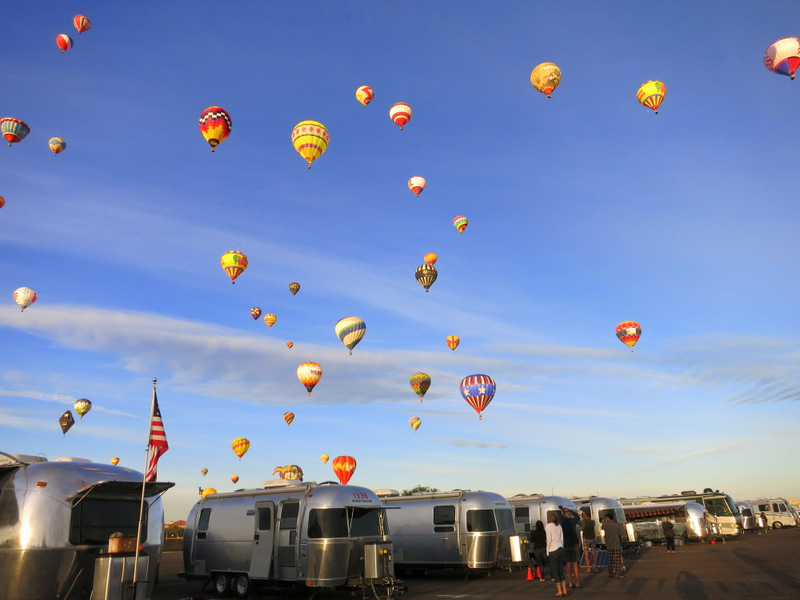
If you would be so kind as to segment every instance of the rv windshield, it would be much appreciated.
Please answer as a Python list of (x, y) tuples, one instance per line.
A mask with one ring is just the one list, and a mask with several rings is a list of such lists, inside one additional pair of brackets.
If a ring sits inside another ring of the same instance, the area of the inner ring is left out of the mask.
[[(85, 497), (74, 505), (72, 509), (69, 542), (74, 545), (89, 544), (106, 544), (111, 534), (119, 532), (128, 537), (136, 537), (138, 524), (139, 500), (124, 500), (99, 498), (95, 499)], [(142, 542), (146, 537), (147, 527), (146, 523), (147, 511), (145, 504), (144, 519), (142, 530)]]
[(342, 507), (340, 508), (313, 509), (309, 512), (308, 525), (308, 537), (312, 539), (327, 538), (348, 538), (348, 530), (351, 538), (370, 536), (381, 536), (381, 521), (380, 516), (382, 508)]
[(381, 521), (380, 516), (383, 509), (377, 508), (348, 507), (348, 512), (351, 520), (350, 529), (350, 538), (382, 535), (381, 530)]

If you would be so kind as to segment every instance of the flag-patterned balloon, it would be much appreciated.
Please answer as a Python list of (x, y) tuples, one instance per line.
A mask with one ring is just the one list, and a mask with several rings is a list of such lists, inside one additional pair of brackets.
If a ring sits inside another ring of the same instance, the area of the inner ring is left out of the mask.
[(199, 120), (199, 126), (201, 133), (211, 147), (211, 151), (215, 152), (216, 146), (229, 137), (232, 129), (232, 120), (228, 112), (218, 106), (210, 106), (201, 113)]
[(392, 121), (399, 126), (402, 131), (404, 125), (408, 123), (412, 115), (412, 109), (408, 104), (400, 102), (393, 105), (390, 109), (389, 114)]
[(631, 352), (633, 352), (633, 347), (638, 341), (641, 335), (641, 326), (636, 321), (626, 321), (617, 325), (616, 330), (616, 334), (619, 340), (631, 348)]
[(460, 389), (463, 399), (478, 412), (480, 420), (482, 418), (481, 413), (492, 400), (496, 390), (496, 385), (494, 380), (487, 375), (481, 374), (476, 374), (465, 377), (460, 384)]
[(346, 485), (352, 476), (356, 468), (356, 460), (351, 456), (338, 456), (333, 459), (333, 469), (339, 480), (342, 485)]
[(350, 356), (354, 347), (358, 344), (365, 334), (366, 328), (364, 321), (357, 317), (352, 316), (340, 319), (335, 326), (335, 332), (337, 336), (349, 350)]
[(245, 438), (237, 438), (232, 441), (232, 448), (234, 452), (239, 458), (240, 461), (242, 457), (249, 449), (250, 447), (250, 441)]
[(410, 381), (411, 388), (418, 396), (422, 402), (423, 397), (430, 387), (431, 383), (431, 376), (425, 373), (419, 372), (411, 376)]
[(309, 396), (314, 388), (320, 380), (323, 373), (322, 368), (318, 363), (310, 362), (305, 362), (298, 366), (297, 371), (297, 376), (300, 381), (305, 387)]
[(374, 91), (371, 87), (366, 85), (362, 85), (357, 88), (355, 94), (356, 98), (362, 105), (366, 107), (374, 98)]

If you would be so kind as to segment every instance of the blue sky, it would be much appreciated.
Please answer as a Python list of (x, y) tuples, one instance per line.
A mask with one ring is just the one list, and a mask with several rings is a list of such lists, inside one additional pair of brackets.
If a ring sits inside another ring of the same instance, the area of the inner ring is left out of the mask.
[[(5, 7), (0, 113), (27, 121), (32, 133), (18, 145), (0, 147), (0, 279), (7, 301), (0, 306), (0, 451), (89, 458), (142, 469), (154, 376), (170, 448), (160, 461), (159, 478), (177, 483), (165, 496), (167, 519), (184, 519), (200, 487), (260, 486), (278, 465), (299, 464), (310, 481), (336, 478), (318, 456), (354, 455), (359, 464), (351, 482), (373, 488), (437, 487), (567, 495), (629, 496), (714, 487), (737, 497), (800, 496), (800, 486), (785, 475), (796, 471), (800, 340), (796, 173), (798, 82), (766, 71), (761, 60), (768, 44), (791, 34), (800, 12), (795, 2), (713, 2), (700, 3), (580, 2), (237, 2), (145, 2), (132, 7), (104, 1), (17, 3)], [(307, 118), (324, 123), (332, 136), (329, 149), (309, 170), (290, 144), (292, 126)], [(481, 421), (458, 393), (460, 379), (475, 372), (492, 375), (498, 390)], [(224, 106), (234, 120), (232, 134), (212, 155), (196, 121), (210, 105)], [(530, 70), (546, 60), (561, 66), (563, 81), (550, 100), (530, 87)], [(351, 357), (333, 333), (336, 321), (352, 314), (366, 321), (367, 333)], [(657, 116), (636, 102), (636, 89), (649, 79), (662, 80), (669, 90)], [(62, 437), (56, 419), (81, 396), (93, 401), (92, 411)], [(218, 258), (231, 248), (246, 252), (251, 265), (232, 286)], [(426, 252), (437, 252), (438, 279), (426, 294), (413, 275)], [(614, 337), (615, 326), (623, 320), (638, 320), (644, 332), (633, 354)], [(325, 373), (310, 398), (294, 373), (305, 360), (321, 363)], [(22, 314), (11, 297), (20, 285), (36, 289), (40, 299)], [(387, 110), (401, 100), (415, 111), (403, 131), (390, 121)], [(417, 371), (430, 373), (433, 383), (421, 404), (408, 383)], [(247, 314), (254, 305), (279, 317), (271, 330)], [(363, 83), (375, 88), (375, 101), (363, 108), (353, 94)], [(236, 436), (251, 439), (251, 450), (239, 461), (229, 447)], [(425, 176), (428, 188), (417, 199), (405, 185), (411, 175)], [(78, 37), (71, 23), (75, 13), (90, 17), (92, 29)], [(54, 135), (66, 139), (66, 151), (54, 158), (46, 143)], [(53, 39), (68, 32), (75, 46), (61, 55)], [(458, 235), (451, 219), (464, 214), (470, 226)], [(455, 353), (443, 341), (453, 333), (463, 340)], [(416, 433), (407, 424), (413, 415), (423, 420)], [(292, 280), (303, 286), (295, 297), (286, 288)]]

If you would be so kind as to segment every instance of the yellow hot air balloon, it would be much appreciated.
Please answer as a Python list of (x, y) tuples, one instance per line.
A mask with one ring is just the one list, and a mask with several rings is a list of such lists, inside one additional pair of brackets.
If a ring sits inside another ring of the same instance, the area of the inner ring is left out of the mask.
[(560, 83), (562, 74), (560, 68), (555, 64), (551, 62), (545, 62), (535, 66), (531, 73), (530, 78), (532, 86), (538, 91), (544, 94), (549, 98)]
[(245, 438), (237, 438), (232, 441), (232, 448), (234, 452), (239, 458), (240, 461), (242, 457), (249, 449), (250, 445), (249, 440)]
[(117, 457), (113, 457), (111, 460), (111, 464), (115, 466), (119, 463), (120, 459)]
[(310, 396), (313, 389), (320, 380), (323, 373), (322, 368), (318, 363), (310, 362), (305, 362), (298, 366), (297, 371), (297, 376), (300, 381), (305, 387), (309, 396)]
[(320, 456), (320, 460), (324, 463), (327, 463), (329, 459), (330, 458), (328, 454), (323, 454)]
[(295, 417), (295, 416), (293, 412), (285, 412), (283, 416), (285, 421), (286, 421), (287, 425), (290, 425), (293, 421)]
[(214, 488), (209, 487), (202, 490), (200, 494), (203, 498), (211, 494), (216, 494), (217, 490)]
[(245, 254), (237, 250), (231, 250), (222, 255), (220, 262), (222, 268), (223, 268), (230, 278), (232, 283), (234, 283), (236, 278), (248, 267), (248, 260)]
[(663, 82), (651, 80), (641, 85), (637, 92), (637, 100), (644, 106), (652, 110), (657, 114), (660, 106), (667, 92), (666, 87)]
[(424, 262), (430, 265), (434, 265), (437, 261), (439, 256), (435, 253), (431, 252), (424, 255)]
[(51, 151), (56, 155), (64, 151), (66, 147), (66, 142), (62, 138), (58, 137), (54, 137), (49, 140), (49, 146)]
[(311, 168), (312, 162), (321, 156), (326, 150), (330, 141), (330, 135), (324, 125), (316, 121), (306, 120), (308, 121), (302, 121), (295, 126), (291, 135), (291, 139), (295, 149), (308, 163), (308, 168)]
[(277, 316), (271, 313), (266, 314), (263, 319), (265, 324), (270, 328), (277, 322)]
[(362, 105), (366, 107), (374, 98), (374, 89), (367, 85), (362, 85), (357, 88), (355, 94), (356, 98)]
[(239, 481), (239, 477), (238, 475), (234, 475), (230, 477), (231, 480), (234, 484), (238, 482)]

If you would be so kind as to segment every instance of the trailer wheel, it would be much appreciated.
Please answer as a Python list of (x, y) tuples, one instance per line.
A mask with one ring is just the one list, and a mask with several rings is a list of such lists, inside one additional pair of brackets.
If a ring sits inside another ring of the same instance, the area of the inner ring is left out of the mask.
[(248, 598), (251, 588), (251, 583), (247, 574), (241, 574), (237, 576), (234, 576), (232, 586), (234, 594), (237, 598), (245, 599)]
[(231, 589), (231, 584), (228, 575), (220, 573), (213, 576), (213, 581), (214, 589), (217, 595), (222, 596), (229, 596)]
[(774, 521), (772, 527), (774, 529), (780, 529), (783, 527), (783, 523), (780, 521)]

